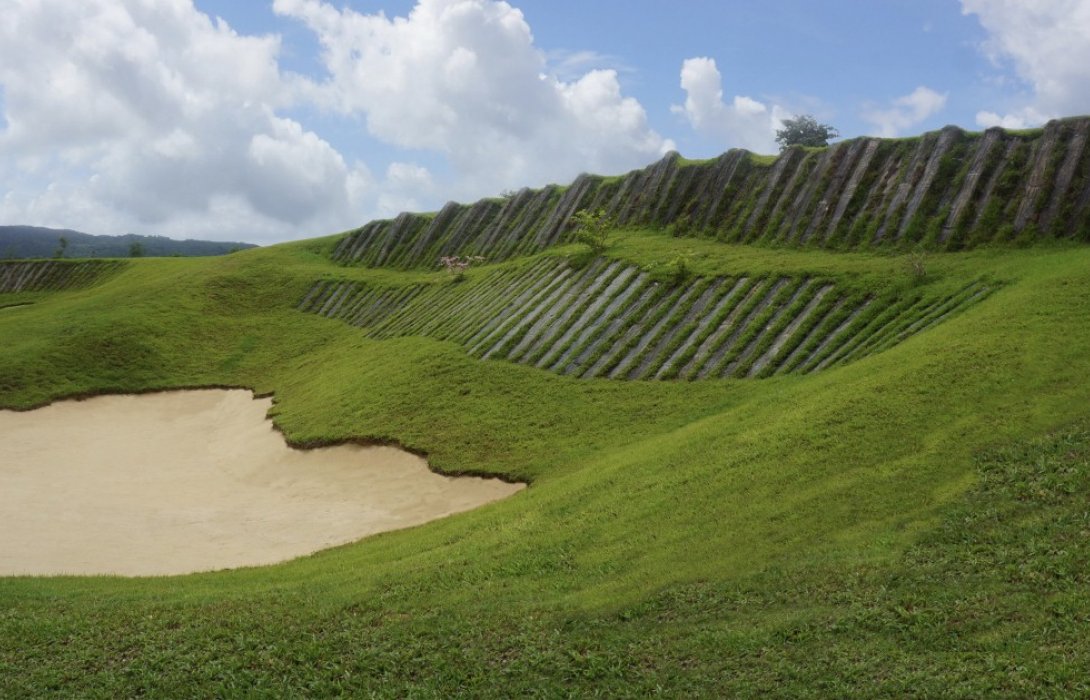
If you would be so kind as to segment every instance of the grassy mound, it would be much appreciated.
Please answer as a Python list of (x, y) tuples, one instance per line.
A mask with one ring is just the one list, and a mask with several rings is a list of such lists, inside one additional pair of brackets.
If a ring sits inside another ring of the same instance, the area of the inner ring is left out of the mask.
[[(317, 694), (360, 692), (392, 696), (735, 693), (798, 695), (952, 694), (1078, 695), (1090, 646), (1077, 633), (1086, 605), (1077, 593), (1085, 576), (1086, 406), (1090, 404), (1090, 250), (1068, 246), (932, 254), (920, 280), (894, 255), (735, 246), (688, 240), (695, 278), (823, 280), (848, 296), (920, 300), (921, 309), (954, 298), (977, 283), (994, 291), (941, 323), (874, 338), (872, 351), (815, 372), (686, 382), (589, 380), (467, 354), (458, 338), (406, 325), (372, 337), (351, 325), (297, 309), (316, 288), (347, 283), (371, 290), (449, 289), (455, 297), (492, 279), (513, 279), (543, 263), (537, 257), (469, 270), (467, 282), (451, 284), (442, 274), (339, 267), (329, 259), (338, 237), (208, 259), (142, 259), (94, 287), (54, 292), (25, 307), (0, 312), (0, 405), (23, 410), (63, 396), (208, 385), (246, 386), (274, 394), (276, 424), (298, 446), (358, 439), (394, 441), (424, 453), (438, 471), (498, 474), (531, 482), (525, 493), (470, 513), (366, 540), (278, 566), (169, 579), (0, 579), (0, 695), (224, 695), (258, 692)], [(600, 265), (640, 271), (674, 258), (675, 239), (628, 230)]]

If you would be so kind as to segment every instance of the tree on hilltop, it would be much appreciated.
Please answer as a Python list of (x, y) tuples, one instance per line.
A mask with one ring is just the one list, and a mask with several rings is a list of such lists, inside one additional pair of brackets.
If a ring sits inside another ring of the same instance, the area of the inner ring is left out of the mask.
[(816, 147), (823, 147), (828, 145), (829, 140), (839, 137), (839, 131), (831, 125), (819, 123), (814, 116), (806, 114), (792, 119), (783, 119), (783, 128), (776, 130), (776, 140), (782, 151), (791, 146), (796, 145)]

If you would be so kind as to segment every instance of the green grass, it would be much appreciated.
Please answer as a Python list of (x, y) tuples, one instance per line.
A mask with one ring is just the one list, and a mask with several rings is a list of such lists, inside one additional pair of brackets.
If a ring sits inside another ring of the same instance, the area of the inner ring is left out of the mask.
[[(507, 362), (478, 360), (453, 343), (418, 337), (372, 340), (350, 325), (293, 310), (317, 279), (347, 279), (373, 287), (442, 282), (442, 274), (347, 268), (327, 262), (333, 237), (208, 259), (142, 259), (93, 288), (35, 295), (32, 306), (0, 311), (0, 405), (26, 409), (67, 395), (230, 384), (275, 393), (274, 420), (295, 445), (316, 445), (352, 439), (390, 440), (425, 453), (436, 470), (528, 480), (531, 488), (507, 500), (420, 527), (389, 533), (276, 566), (161, 579), (0, 578), (0, 696), (185, 696), (369, 694), (396, 697), (611, 695), (1037, 696), (1085, 694), (1088, 546), (1086, 521), (1090, 446), (1090, 250), (1069, 246), (930, 255), (925, 286), (929, 299), (949, 295), (980, 278), (998, 286), (985, 301), (885, 351), (814, 375), (688, 382), (580, 380)], [(847, 293), (894, 294), (914, 288), (898, 256), (752, 248), (686, 238), (695, 275), (830, 279)], [(667, 237), (632, 230), (621, 235), (609, 255), (643, 266), (677, 254)]]
[(26, 306), (45, 298), (50, 294), (47, 292), (20, 292), (12, 293), (0, 294), (0, 309), (6, 309)]

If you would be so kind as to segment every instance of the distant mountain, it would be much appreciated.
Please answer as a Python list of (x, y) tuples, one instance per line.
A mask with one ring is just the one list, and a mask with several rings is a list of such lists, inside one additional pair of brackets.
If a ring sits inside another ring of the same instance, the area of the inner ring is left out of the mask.
[[(113, 236), (107, 235), (93, 235), (66, 229), (56, 229), (28, 226), (0, 226), (0, 259), (35, 258), (55, 258), (61, 251), (65, 258), (130, 257), (135, 253), (145, 256), (211, 256), (227, 254), (236, 250), (257, 247), (250, 243), (195, 240), (177, 240), (161, 236), (150, 236), (130, 234)], [(62, 237), (66, 243), (62, 251)]]

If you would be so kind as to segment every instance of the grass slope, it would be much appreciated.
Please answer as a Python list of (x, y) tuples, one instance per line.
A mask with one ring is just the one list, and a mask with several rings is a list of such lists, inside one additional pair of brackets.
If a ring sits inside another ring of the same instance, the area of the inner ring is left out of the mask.
[[(506, 501), (417, 528), (389, 533), (277, 566), (166, 579), (65, 578), (0, 580), (0, 695), (195, 695), (371, 693), (388, 696), (741, 693), (786, 695), (1083, 694), (1090, 647), (1077, 631), (1085, 617), (1086, 512), (1090, 357), (1090, 251), (1072, 246), (934, 255), (928, 261), (927, 296), (951, 295), (977, 279), (998, 283), (994, 294), (957, 316), (878, 354), (813, 375), (689, 382), (578, 380), (523, 366), (471, 358), (456, 344), (416, 336), (373, 341), (351, 326), (294, 310), (315, 279), (355, 279), (369, 284), (446, 283), (440, 275), (333, 267), (327, 257), (335, 237), (204, 260), (139, 260), (97, 287), (35, 296), (31, 305), (0, 310), (0, 405), (25, 409), (67, 395), (205, 385), (243, 385), (276, 395), (275, 421), (299, 445), (352, 440), (392, 440), (426, 453), (435, 469), (527, 479), (532, 488)], [(689, 241), (698, 275), (816, 277), (865, 292), (910, 291), (914, 283), (895, 256), (762, 249)], [(662, 264), (678, 252), (668, 239), (630, 231), (610, 253), (637, 265)]]

